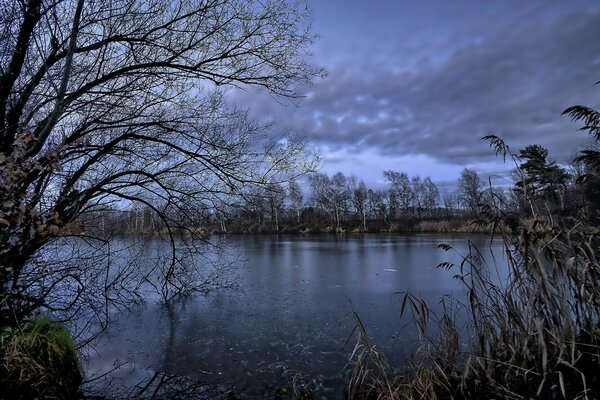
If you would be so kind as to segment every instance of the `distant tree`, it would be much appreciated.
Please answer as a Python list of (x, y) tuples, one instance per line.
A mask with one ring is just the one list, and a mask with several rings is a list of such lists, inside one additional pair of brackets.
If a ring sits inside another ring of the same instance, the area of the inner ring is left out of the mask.
[(315, 173), (308, 176), (308, 180), (310, 191), (310, 204), (316, 209), (327, 215), (332, 215), (331, 181), (328, 175), (323, 173)]
[(327, 174), (319, 173), (309, 175), (309, 183), (311, 190), (312, 197), (311, 198), (313, 205), (328, 214), (332, 216), (335, 226), (339, 228), (342, 219), (347, 212), (350, 199), (350, 189), (348, 185), (347, 179), (343, 173), (337, 172), (330, 179)]
[(239, 214), (240, 210), (242, 207), (238, 205), (233, 205), (224, 197), (219, 199), (215, 199), (216, 204), (213, 203), (209, 208), (213, 214), (214, 221), (218, 226), (222, 233), (226, 233), (228, 224), (235, 214)]
[(250, 187), (245, 193), (243, 197), (244, 201), (240, 208), (250, 219), (252, 223), (261, 224), (265, 223), (265, 217), (267, 214), (269, 205), (268, 200), (267, 189), (263, 187)]
[(410, 215), (410, 209), (414, 196), (410, 180), (407, 174), (403, 172), (398, 172), (390, 170), (383, 172), (384, 176), (389, 183), (390, 181), (390, 191), (394, 192), (396, 201), (397, 201), (405, 216)]
[(458, 192), (460, 203), (472, 214), (476, 213), (480, 203), (483, 186), (478, 174), (473, 170), (465, 168), (461, 173), (458, 183)]
[(289, 199), (290, 204), (290, 208), (295, 214), (296, 223), (300, 223), (300, 215), (304, 200), (304, 196), (300, 187), (295, 180), (291, 180), (288, 184), (288, 194), (287, 198)]
[(388, 212), (387, 205), (385, 200), (386, 196), (386, 192), (381, 190), (376, 190), (368, 189), (368, 199), (369, 207), (374, 218), (383, 220), (384, 222), (388, 222)]
[(352, 175), (349, 179), (351, 191), (351, 201), (361, 221), (362, 228), (365, 232), (367, 230), (366, 223), (367, 206), (368, 194), (368, 190), (366, 185), (362, 179), (357, 183), (357, 178)]
[(480, 204), (488, 211), (508, 213), (506, 212), (518, 212), (519, 208), (512, 203), (512, 199), (510, 193), (515, 191), (508, 188), (496, 187), (491, 185), (481, 192)]
[(417, 217), (421, 219), (424, 205), (425, 197), (426, 191), (425, 193), (425, 188), (423, 182), (418, 175), (411, 178), (412, 196), (412, 208)]
[(446, 217), (449, 218), (453, 216), (458, 204), (458, 197), (456, 193), (449, 192), (445, 191), (442, 196), (443, 204), (446, 211)]
[(374, 199), (375, 195), (375, 191), (373, 189), (369, 188), (367, 191), (367, 195), (366, 212), (368, 218), (371, 219), (376, 219), (377, 217), (377, 213)]
[(426, 177), (423, 181), (424, 195), (423, 204), (429, 216), (435, 216), (437, 209), (439, 205), (439, 199), (440, 195), (437, 187), (430, 177)]
[(392, 220), (396, 219), (398, 216), (399, 201), (398, 200), (398, 192), (392, 188), (390, 188), (390, 189), (386, 191), (386, 200), (388, 207), (389, 211), (388, 212), (389, 218)]
[(266, 186), (266, 196), (268, 200), (268, 204), (269, 206), (271, 223), (277, 233), (280, 229), (280, 217), (285, 200), (286, 192), (283, 186), (279, 183), (272, 183)]
[(337, 172), (332, 177), (330, 182), (331, 184), (330, 188), (331, 202), (333, 209), (335, 219), (336, 227), (340, 228), (340, 223), (348, 208), (348, 203), (350, 199), (350, 192), (345, 175), (341, 172)]

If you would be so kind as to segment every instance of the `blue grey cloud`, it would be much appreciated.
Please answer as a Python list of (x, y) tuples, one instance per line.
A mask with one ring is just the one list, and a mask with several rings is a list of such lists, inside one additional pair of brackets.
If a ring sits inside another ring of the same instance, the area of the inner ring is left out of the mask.
[[(378, 33), (369, 38), (367, 28), (362, 27), (363, 36), (346, 43), (343, 36), (332, 36), (336, 29), (329, 29), (314, 58), (328, 69), (328, 77), (305, 89), (307, 97), (299, 101), (299, 106), (283, 106), (269, 98), (251, 93), (235, 93), (236, 100), (251, 106), (251, 114), (259, 118), (267, 116), (310, 137), (315, 145), (334, 151), (342, 149), (349, 153), (359, 153), (369, 150), (383, 156), (428, 155), (441, 163), (463, 165), (493, 158), (488, 146), (478, 140), (485, 134), (493, 133), (503, 137), (515, 150), (533, 142), (548, 147), (553, 158), (561, 162), (567, 160), (585, 140), (585, 134), (577, 131), (578, 126), (560, 114), (567, 107), (576, 103), (600, 107), (600, 86), (592, 86), (600, 77), (600, 10), (596, 2), (575, 1), (571, 3), (533, 2), (519, 8), (515, 1), (479, 10), (475, 8), (438, 28), (427, 26), (419, 29), (411, 25), (415, 35), (393, 26), (374, 30)], [(432, 20), (444, 24), (444, 15), (433, 15)], [(388, 40), (374, 40), (388, 30)], [(330, 50), (338, 44), (339, 52)], [(378, 21), (367, 21), (376, 26)]]

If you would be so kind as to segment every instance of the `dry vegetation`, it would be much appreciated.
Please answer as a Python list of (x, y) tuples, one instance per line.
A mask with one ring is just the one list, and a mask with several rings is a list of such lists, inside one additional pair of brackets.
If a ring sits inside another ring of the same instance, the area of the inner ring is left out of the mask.
[(78, 358), (77, 346), (67, 330), (61, 325), (44, 318), (34, 320), (26, 324), (21, 328), (4, 328), (0, 334), (0, 399), (45, 399), (54, 400), (73, 399), (78, 397), (77, 391), (82, 379)]
[(458, 270), (457, 276), (467, 289), (469, 301), (465, 308), (469, 314), (467, 326), (457, 326), (452, 310), (436, 315), (423, 301), (408, 293), (403, 303), (403, 311), (411, 310), (424, 343), (417, 353), (415, 362), (400, 376), (390, 376), (391, 371), (384, 358), (370, 341), (361, 325), (361, 342), (355, 353), (355, 368), (349, 384), (350, 398), (424, 399), (531, 398), (596, 398), (600, 392), (600, 380), (597, 373), (600, 367), (600, 329), (598, 325), (600, 309), (600, 291), (597, 286), (600, 270), (594, 249), (597, 244), (594, 231), (587, 231), (579, 227), (559, 227), (535, 220), (531, 225), (523, 226), (517, 235), (504, 235), (511, 274), (506, 282), (498, 282), (489, 276), (490, 265), (486, 265), (475, 247), (460, 265), (443, 265)]
[[(532, 211), (528, 218), (507, 221), (508, 216), (498, 209), (482, 209), (481, 225), (493, 228), (494, 240), (502, 240), (507, 260), (485, 260), (479, 249), (472, 247), (459, 265), (444, 263), (439, 266), (453, 270), (467, 292), (467, 303), (462, 307), (467, 323), (457, 323), (456, 308), (446, 307), (436, 314), (424, 301), (409, 293), (404, 298), (400, 312), (411, 312), (423, 342), (411, 363), (401, 374), (393, 373), (382, 354), (371, 343), (359, 320), (360, 342), (354, 355), (355, 367), (348, 387), (350, 399), (469, 399), (492, 398), (527, 399), (600, 399), (600, 286), (600, 266), (598, 258), (598, 230), (591, 221), (556, 215), (544, 211), (544, 202), (528, 197), (525, 189), (523, 205)], [(500, 279), (495, 274), (498, 268), (508, 268), (506, 278)], [(500, 140), (494, 143), (501, 151), (511, 153)], [(455, 251), (449, 245), (440, 245), (445, 251)]]

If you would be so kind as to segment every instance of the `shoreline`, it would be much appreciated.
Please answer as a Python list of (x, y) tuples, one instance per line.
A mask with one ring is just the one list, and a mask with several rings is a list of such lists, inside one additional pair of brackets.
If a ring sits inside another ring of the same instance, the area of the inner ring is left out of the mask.
[[(356, 221), (349, 221), (338, 227), (328, 224), (316, 223), (312, 224), (306, 223), (281, 225), (278, 229), (270, 223), (246, 223), (229, 227), (224, 230), (217, 226), (203, 226), (179, 229), (179, 234), (196, 234), (201, 236), (252, 235), (266, 235), (289, 234), (293, 235), (316, 234), (331, 234), (335, 235), (356, 234), (431, 233), (491, 234), (495, 230), (492, 224), (485, 226), (478, 224), (475, 219), (428, 219), (426, 220), (399, 220), (391, 222), (371, 221), (364, 230)], [(114, 229), (110, 232), (87, 232), (91, 234), (116, 234), (126, 236), (156, 236), (168, 233), (161, 230), (152, 232), (146, 231), (137, 232), (118, 229)]]

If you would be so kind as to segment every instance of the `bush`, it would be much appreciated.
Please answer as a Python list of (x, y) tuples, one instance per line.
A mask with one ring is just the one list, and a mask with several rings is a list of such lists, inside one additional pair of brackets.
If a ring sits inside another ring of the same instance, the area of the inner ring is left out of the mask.
[(27, 323), (22, 329), (16, 328), (5, 328), (0, 335), (0, 399), (57, 399), (64, 400), (77, 398), (77, 391), (82, 379), (76, 343), (65, 328), (60, 324), (45, 318), (40, 318)]

